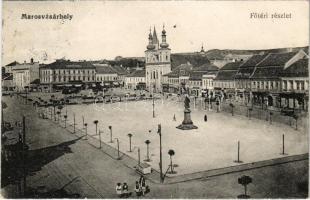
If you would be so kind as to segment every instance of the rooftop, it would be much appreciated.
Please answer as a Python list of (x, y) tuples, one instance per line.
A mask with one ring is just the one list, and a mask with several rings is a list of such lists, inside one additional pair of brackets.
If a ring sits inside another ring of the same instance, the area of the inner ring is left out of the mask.
[(136, 70), (131, 73), (126, 76), (128, 77), (145, 77), (145, 70)]
[(282, 66), (286, 64), (291, 58), (297, 54), (297, 52), (290, 52), (286, 53), (273, 53), (267, 54), (269, 55), (256, 66), (258, 67), (275, 66)]
[(89, 62), (85, 61), (78, 61), (62, 60), (58, 60), (54, 62), (46, 65), (40, 68), (43, 69), (95, 69), (95, 66)]
[(285, 69), (281, 72), (281, 77), (308, 77), (309, 75), (308, 67), (309, 61), (309, 59), (305, 58), (307, 59), (301, 59), (297, 61)]

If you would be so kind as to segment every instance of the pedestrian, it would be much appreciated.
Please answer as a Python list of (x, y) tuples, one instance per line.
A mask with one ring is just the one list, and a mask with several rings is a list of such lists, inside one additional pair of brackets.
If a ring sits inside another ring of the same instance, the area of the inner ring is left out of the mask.
[(119, 196), (117, 197), (122, 197), (122, 188), (121, 183), (117, 183), (116, 188), (116, 194)]
[(205, 113), (204, 117), (204, 121), (207, 122), (207, 115)]
[(128, 198), (129, 194), (128, 186), (126, 182), (123, 183), (122, 192), (124, 197), (127, 198)]
[(174, 113), (173, 120), (174, 121), (176, 121), (176, 117)]
[(145, 179), (142, 175), (140, 178), (140, 185), (143, 197), (145, 195), (146, 189), (146, 184)]
[(140, 185), (138, 181), (136, 181), (135, 188), (136, 195), (137, 197), (141, 196), (141, 189)]

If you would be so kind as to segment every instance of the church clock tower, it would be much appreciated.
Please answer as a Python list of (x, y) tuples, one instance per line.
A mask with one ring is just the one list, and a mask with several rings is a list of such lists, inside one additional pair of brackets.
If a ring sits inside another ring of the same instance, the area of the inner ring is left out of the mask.
[(162, 41), (159, 45), (159, 39), (158, 41), (155, 26), (153, 32), (153, 36), (150, 29), (149, 38), (149, 44), (147, 45), (147, 49), (145, 52), (146, 74), (146, 86), (150, 92), (161, 92), (162, 90), (162, 80), (163, 82), (162, 76), (167, 73), (171, 72), (171, 63), (170, 59), (171, 49), (168, 49), (169, 45), (166, 41), (166, 32), (163, 25), (162, 36)]

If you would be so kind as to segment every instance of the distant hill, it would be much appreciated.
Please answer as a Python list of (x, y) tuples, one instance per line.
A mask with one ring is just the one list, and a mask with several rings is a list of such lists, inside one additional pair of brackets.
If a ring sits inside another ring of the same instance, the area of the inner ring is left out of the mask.
[[(191, 63), (194, 68), (206, 64), (210, 63), (210, 61), (215, 60), (221, 60), (228, 59), (227, 63), (228, 62), (233, 62), (228, 60), (238, 56), (239, 60), (243, 58), (245, 59), (255, 54), (278, 53), (293, 51), (298, 51), (301, 49), (308, 53), (308, 46), (306, 47), (283, 48), (273, 49), (249, 50), (224, 49), (220, 50), (221, 49), (213, 49), (209, 50), (204, 53), (198, 52), (171, 53), (171, 61), (172, 69), (182, 64)], [(137, 66), (141, 67), (145, 67), (144, 57), (124, 57), (118, 56), (113, 60), (105, 60), (105, 63), (108, 63), (112, 65), (116, 65), (131, 69), (136, 68)]]
[(222, 50), (218, 49), (207, 50), (206, 55), (210, 60), (219, 60), (223, 59), (227, 56), (231, 54), (232, 55), (249, 55), (265, 53), (280, 53), (292, 51), (298, 51), (301, 49), (306, 50), (304, 51), (308, 52), (308, 45), (307, 47), (303, 47), (287, 48), (270, 49), (254, 50), (243, 50), (225, 49)]

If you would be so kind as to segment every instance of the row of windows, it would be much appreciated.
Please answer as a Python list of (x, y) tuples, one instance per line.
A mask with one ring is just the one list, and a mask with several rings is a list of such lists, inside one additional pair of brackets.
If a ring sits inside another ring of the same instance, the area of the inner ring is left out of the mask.
[(40, 72), (44, 75), (57, 74), (94, 74), (95, 72), (95, 70), (52, 70), (54, 71), (48, 70), (43, 70)]
[(279, 89), (279, 82), (277, 81), (254, 81), (252, 82), (253, 84), (253, 88), (258, 89)]
[(214, 84), (215, 87), (226, 88), (235, 88), (235, 86), (234, 82), (227, 82), (215, 81)]
[(203, 80), (203, 84), (206, 86), (213, 86), (213, 80), (208, 80), (210, 79), (206, 80)]
[(169, 62), (169, 55), (167, 54), (161, 54), (161, 52), (158, 54), (149, 54), (146, 58), (146, 62)]
[[(260, 89), (273, 90), (277, 90), (281, 89), (281, 86), (279, 81), (258, 81), (246, 82), (238, 81), (237, 84), (238, 88), (247, 88)], [(287, 80), (283, 80), (282, 83), (282, 89), (285, 90), (303, 90), (307, 89), (308, 83), (308, 81), (303, 81), (297, 80), (295, 81), (291, 80), (285, 81)], [(251, 86), (252, 83), (252, 88)]]
[(117, 80), (117, 77), (113, 76), (102, 76), (98, 77), (97, 75), (96, 80), (99, 81), (110, 81)]
[[(150, 72), (147, 72), (147, 76), (149, 76), (151, 80), (152, 79), (158, 79), (159, 75), (158, 71), (151, 71), (153, 72), (148, 73)], [(162, 71), (160, 71), (160, 75), (162, 76)]]
[(202, 84), (202, 82), (200, 81), (190, 81), (190, 84), (193, 85), (201, 86)]
[(283, 90), (307, 90), (308, 88), (308, 83), (309, 85), (308, 81), (295, 81), (295, 82), (292, 80), (287, 80), (289, 81), (284, 81), (282, 82)]
[(95, 79), (95, 77), (93, 76), (88, 77), (82, 76), (75, 77), (75, 76), (73, 77), (68, 77), (68, 80), (67, 77), (57, 77), (59, 78), (54, 77), (54, 81), (59, 82), (74, 81), (94, 81)]
[(128, 77), (126, 80), (129, 82), (145, 82), (145, 78), (139, 77), (140, 78), (134, 77)]
[(177, 79), (168, 79), (168, 83), (173, 84), (178, 84), (179, 82), (179, 80)]

